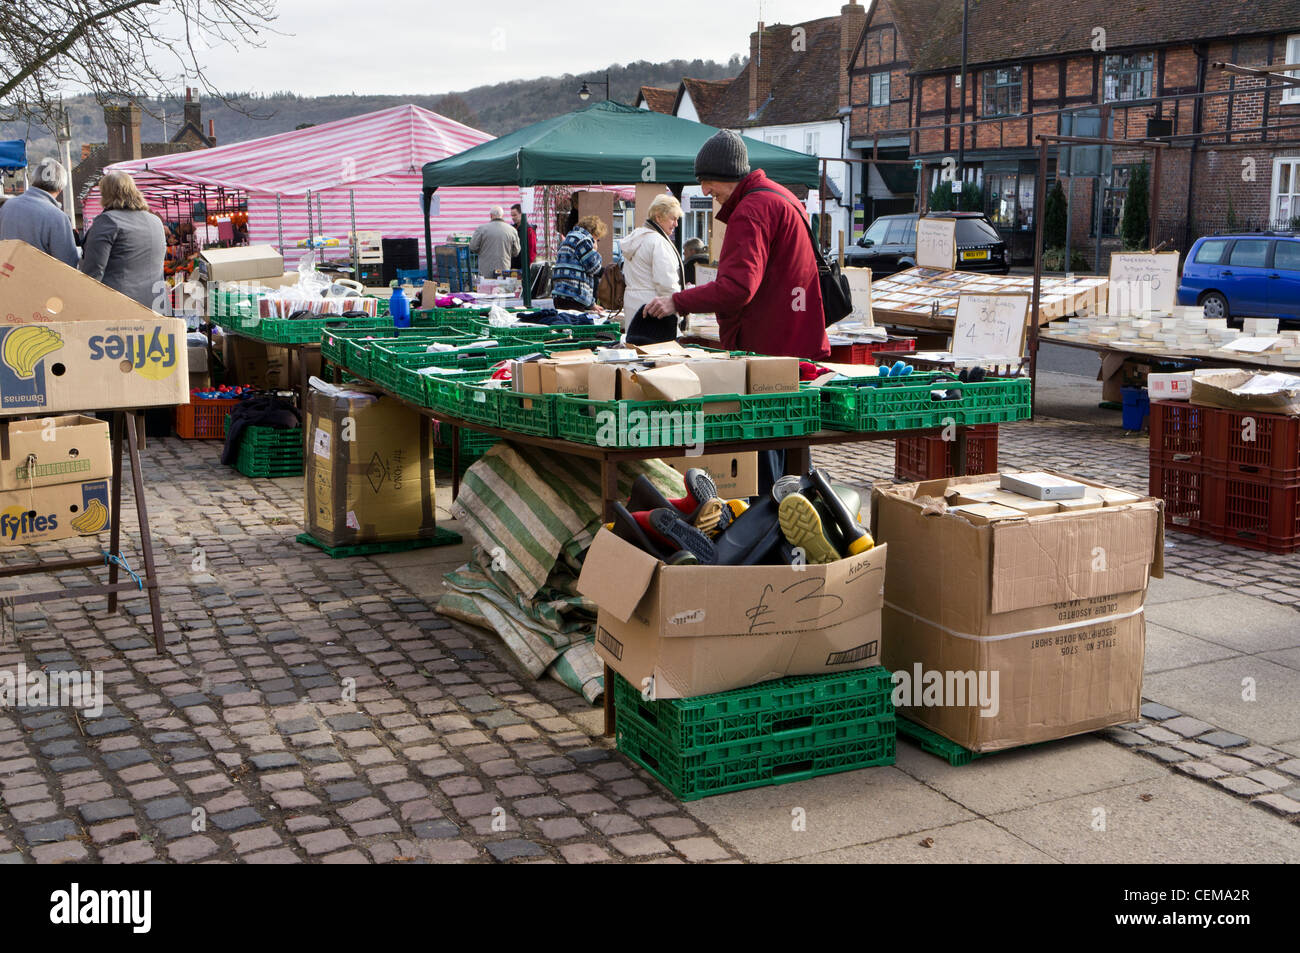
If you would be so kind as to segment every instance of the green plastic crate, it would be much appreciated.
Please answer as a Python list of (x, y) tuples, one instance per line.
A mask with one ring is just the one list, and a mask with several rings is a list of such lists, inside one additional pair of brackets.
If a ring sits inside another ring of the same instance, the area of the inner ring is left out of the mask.
[(735, 745), (731, 750), (742, 753), (731, 759), (718, 759), (719, 751), (715, 749), (711, 761), (706, 748), (688, 756), (662, 743), (631, 720), (616, 719), (617, 744), (620, 751), (643, 766), (682, 802), (733, 791), (798, 781), (842, 771), (894, 764), (896, 752), (896, 727), (893, 712), (855, 723), (857, 734), (835, 737), (848, 729), (811, 729), (782, 737)]
[(389, 389), (397, 396), (409, 402), (421, 407), (425, 406), (426, 394), (424, 377), (414, 369), (406, 367), (400, 367), (396, 369), (395, 379)]
[(812, 729), (829, 728), (878, 717), (893, 711), (891, 673), (880, 665), (865, 669), (829, 675), (793, 676), (731, 691), (684, 699), (646, 700), (630, 682), (615, 674), (614, 692), (616, 717), (630, 719), (661, 742), (683, 753)]
[(897, 730), (899, 735), (906, 738), (927, 752), (938, 756), (954, 766), (963, 766), (981, 757), (981, 753), (969, 750), (932, 730), (901, 716), (898, 719)]
[(714, 405), (736, 403), (739, 409), (703, 414), (703, 441), (709, 443), (802, 436), (820, 430), (819, 394), (807, 388), (798, 392), (751, 395), (715, 395), (674, 401), (598, 401), (567, 395), (556, 396), (557, 434), (566, 439), (590, 445), (618, 447), (677, 446), (699, 442), (696, 414)]
[(519, 325), (507, 327), (490, 327), (484, 322), (481, 329), (497, 337), (504, 342), (515, 343), (534, 343), (544, 346), (549, 342), (570, 341), (583, 341), (585, 347), (603, 343), (617, 346), (621, 334), (619, 326), (614, 323), (584, 326), (565, 326)]
[(225, 327), (224, 321), (257, 317), (259, 296), (245, 290), (220, 288), (213, 286), (207, 291), (207, 308), (209, 317)]
[(387, 542), (366, 543), (340, 546), (330, 546), (307, 533), (301, 533), (295, 538), (297, 542), (313, 546), (321, 550), (331, 558), (337, 559), (376, 554), (407, 551), (435, 546), (460, 544), (463, 540), (461, 535), (441, 527), (434, 527), (434, 535), (418, 539)]
[(500, 410), (500, 427), (519, 433), (552, 437), (557, 436), (555, 394), (528, 394), (502, 390), (498, 398)]
[(303, 476), (304, 469), (303, 429), (250, 426), (243, 429), (234, 469), (246, 476), (258, 478), (277, 478)]
[[(820, 392), (822, 426), (831, 429), (858, 432), (882, 432), (945, 427), (950, 424), (962, 426), (1007, 422), (1029, 418), (1031, 403), (1031, 381), (1027, 378), (988, 380), (976, 383), (961, 383), (945, 374), (924, 373), (898, 377), (861, 378), (808, 389)], [(960, 390), (960, 399), (936, 400), (930, 395), (937, 390)]]

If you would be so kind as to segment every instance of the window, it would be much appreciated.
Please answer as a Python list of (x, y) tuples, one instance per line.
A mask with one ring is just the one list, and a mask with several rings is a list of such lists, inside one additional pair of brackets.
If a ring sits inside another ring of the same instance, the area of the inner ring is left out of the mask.
[(1022, 67), (1017, 66), (983, 72), (984, 116), (999, 116), (1020, 115), (1021, 109)]
[(1114, 166), (1109, 181), (1102, 177), (1101, 228), (1101, 237), (1115, 237), (1119, 234), (1129, 182), (1133, 166)]
[(1274, 257), (1274, 268), (1282, 270), (1300, 271), (1300, 242), (1286, 240), (1277, 242)]
[(816, 156), (820, 150), (820, 132), (806, 132), (805, 137), (804, 150), (805, 154)]
[(1194, 260), (1198, 264), (1219, 264), (1224, 250), (1228, 244), (1228, 240), (1211, 240), (1203, 243), (1198, 250)]
[(1005, 173), (992, 172), (985, 175), (986, 183), (989, 220), (996, 226), (1003, 229), (1014, 229), (1017, 225), (1019, 217), (1017, 203), (1018, 177), (1015, 172)]
[(769, 144), (784, 148), (786, 147), (786, 140), (787, 138), (785, 134), (772, 134), (764, 133), (764, 141)]
[[(1300, 63), (1300, 34), (1289, 36), (1286, 45), (1286, 54), (1284, 62), (1289, 63)], [(1294, 86), (1284, 87), (1281, 98), (1281, 103), (1300, 103), (1300, 87)], [(1300, 78), (1300, 70), (1291, 70), (1287, 75), (1296, 78)]]
[(1238, 240), (1234, 244), (1229, 257), (1229, 264), (1234, 266), (1247, 267), (1265, 267), (1271, 242), (1267, 240)]
[(890, 101), (890, 75), (887, 71), (870, 75), (870, 106), (887, 106)]
[(1300, 217), (1300, 157), (1275, 158), (1273, 176), (1271, 214), (1278, 228), (1290, 228), (1290, 223)]
[(1151, 98), (1153, 89), (1154, 61), (1154, 53), (1135, 54), (1106, 56), (1105, 61), (1104, 86), (1104, 102), (1139, 100)]

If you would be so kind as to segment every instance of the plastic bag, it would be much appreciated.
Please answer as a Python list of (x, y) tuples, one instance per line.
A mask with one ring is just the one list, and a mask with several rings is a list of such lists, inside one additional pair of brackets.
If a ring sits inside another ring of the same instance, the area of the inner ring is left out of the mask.
[(518, 317), (516, 313), (509, 312), (502, 308), (494, 305), (490, 308), (488, 313), (489, 325), (493, 327), (502, 327), (515, 325), (518, 321)]

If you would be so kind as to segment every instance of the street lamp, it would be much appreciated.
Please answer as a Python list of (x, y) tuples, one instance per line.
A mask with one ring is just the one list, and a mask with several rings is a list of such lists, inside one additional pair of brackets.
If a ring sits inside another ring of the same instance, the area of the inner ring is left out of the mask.
[[(581, 101), (586, 102), (590, 99), (591, 93), (588, 81), (584, 80), (578, 94)], [(595, 85), (603, 85), (605, 89), (605, 99), (609, 101), (609, 74), (606, 72), (604, 84), (598, 81), (590, 81)]]

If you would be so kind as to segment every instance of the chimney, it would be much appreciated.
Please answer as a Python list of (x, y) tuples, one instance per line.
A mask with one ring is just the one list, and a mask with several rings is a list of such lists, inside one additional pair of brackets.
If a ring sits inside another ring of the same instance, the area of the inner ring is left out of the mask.
[(841, 7), (840, 17), (839, 72), (838, 76), (839, 86), (838, 106), (843, 109), (851, 106), (849, 69), (851, 65), (850, 58), (867, 22), (867, 10), (854, 0)]
[(184, 123), (193, 125), (195, 129), (201, 133), (202, 129), (201, 104), (198, 97), (198, 90), (186, 87), (186, 99), (184, 105)]
[(137, 105), (130, 104), (122, 106), (107, 105), (103, 108), (107, 133), (108, 164), (142, 158), (141, 135), (141, 110)]
[(214, 125), (214, 120), (210, 118), (208, 121), (208, 138), (212, 146), (216, 145)]
[(773, 32), (766, 29), (763, 21), (757, 23), (757, 31), (750, 34), (749, 93), (748, 101), (750, 118), (755, 116), (759, 108), (766, 102), (770, 95), (772, 70), (774, 57), (775, 39)]

